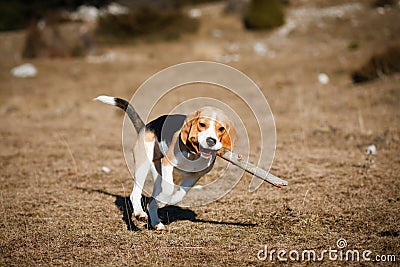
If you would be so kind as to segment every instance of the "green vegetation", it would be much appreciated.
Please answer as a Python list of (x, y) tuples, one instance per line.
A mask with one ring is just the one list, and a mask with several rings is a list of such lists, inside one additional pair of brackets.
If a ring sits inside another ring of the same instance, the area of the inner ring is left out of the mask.
[(27, 0), (14, 0), (12, 1), (0, 1), (0, 31), (16, 30), (25, 28), (30, 25), (31, 22), (38, 19), (43, 18), (57, 10), (63, 9), (72, 10), (81, 5), (93, 5), (99, 7), (111, 2), (108, 0), (33, 0), (35, 1)]
[(244, 21), (246, 28), (258, 30), (259, 29), (269, 29), (274, 28), (280, 26), (284, 24), (284, 13), (281, 5), (278, 0), (251, 0), (249, 4), (248, 10), (246, 15)]
[(389, 47), (384, 51), (378, 54), (373, 55), (363, 66), (356, 70), (352, 74), (352, 79), (354, 83), (360, 83), (370, 81), (375, 79), (380, 78), (384, 75), (391, 75), (395, 73), (400, 73), (400, 45), (396, 44)]
[(169, 9), (165, 10), (149, 5), (144, 5), (127, 14), (119, 15), (108, 15), (100, 18), (97, 31), (97, 35), (100, 39), (100, 41), (115, 42), (128, 41), (139, 37), (143, 37), (150, 41), (158, 39), (173, 40), (179, 38), (182, 33), (191, 32), (195, 32), (198, 28), (199, 21), (186, 16), (178, 9)]
[(396, 1), (394, 0), (376, 0), (372, 3), (373, 7), (379, 7), (392, 6), (396, 4)]

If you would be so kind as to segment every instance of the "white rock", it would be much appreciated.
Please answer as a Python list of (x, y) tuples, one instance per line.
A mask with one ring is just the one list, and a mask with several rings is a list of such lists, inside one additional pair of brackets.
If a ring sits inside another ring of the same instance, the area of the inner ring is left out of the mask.
[(267, 47), (264, 44), (260, 42), (256, 42), (253, 46), (253, 50), (257, 55), (264, 56), (266, 55), (268, 50), (267, 51)]
[(193, 18), (197, 18), (201, 17), (202, 13), (200, 9), (191, 9), (189, 12), (189, 17)]
[(77, 12), (76, 10), (75, 15), (78, 19), (89, 22), (95, 21), (98, 18), (99, 14), (99, 10), (94, 6), (90, 6), (82, 5), (83, 6), (79, 6)]
[(102, 55), (90, 55), (86, 57), (87, 62), (97, 64), (108, 62), (114, 62), (116, 59), (116, 54), (112, 52), (109, 52)]
[(102, 171), (106, 173), (110, 173), (111, 170), (109, 170), (111, 169), (106, 166), (103, 166), (102, 169)]
[(35, 77), (37, 74), (37, 70), (35, 66), (33, 64), (29, 63), (26, 63), (19, 66), (15, 67), (11, 70), (11, 74), (15, 77), (22, 78)]
[(377, 9), (377, 13), (381, 15), (384, 15), (385, 13), (385, 8), (381, 7), (378, 7)]
[(44, 30), (46, 26), (46, 21), (43, 19), (42, 19), (38, 21), (37, 26), (39, 30)]
[(377, 150), (375, 145), (371, 145), (366, 148), (365, 153), (365, 154), (369, 155), (368, 154), (376, 155), (377, 154)]
[(324, 73), (320, 73), (318, 76), (318, 80), (321, 84), (325, 85), (329, 83), (330, 80), (328, 75)]
[(278, 35), (282, 37), (286, 37), (287, 36), (296, 29), (297, 25), (295, 21), (294, 21), (290, 18), (288, 18), (287, 22), (282, 27), (281, 26), (277, 32)]
[(128, 14), (129, 12), (129, 8), (114, 2), (112, 3), (110, 3), (107, 7), (107, 12), (110, 14), (115, 15), (119, 15)]

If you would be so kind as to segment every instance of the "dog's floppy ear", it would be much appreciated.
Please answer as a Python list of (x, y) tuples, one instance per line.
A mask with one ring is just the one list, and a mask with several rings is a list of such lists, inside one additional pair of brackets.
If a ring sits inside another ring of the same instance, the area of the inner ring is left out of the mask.
[(197, 143), (197, 134), (198, 130), (196, 125), (199, 118), (200, 113), (199, 111), (195, 111), (187, 116), (183, 125), (181, 129), (181, 140), (182, 140), (184, 144), (188, 145), (187, 142), (189, 142), (196, 148), (193, 143)]
[(232, 151), (234, 146), (236, 143), (236, 130), (233, 123), (230, 121), (228, 121), (226, 125), (225, 131), (221, 138), (222, 147), (228, 150)]

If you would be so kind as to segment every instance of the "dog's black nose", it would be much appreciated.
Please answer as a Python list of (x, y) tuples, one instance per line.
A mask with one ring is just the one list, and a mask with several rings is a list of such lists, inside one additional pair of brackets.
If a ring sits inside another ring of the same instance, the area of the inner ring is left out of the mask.
[(206, 138), (206, 143), (209, 144), (207, 145), (211, 147), (215, 145), (216, 143), (216, 139), (211, 137), (207, 137), (209, 138)]

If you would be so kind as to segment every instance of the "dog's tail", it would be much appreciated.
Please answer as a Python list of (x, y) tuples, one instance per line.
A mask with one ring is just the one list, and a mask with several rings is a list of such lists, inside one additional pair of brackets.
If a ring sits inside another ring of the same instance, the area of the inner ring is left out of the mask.
[(137, 133), (141, 132), (140, 131), (145, 125), (143, 121), (132, 105), (127, 101), (123, 99), (109, 96), (97, 96), (99, 97), (93, 99), (94, 101), (98, 101), (111, 105), (116, 106), (124, 110), (125, 111), (132, 122)]

